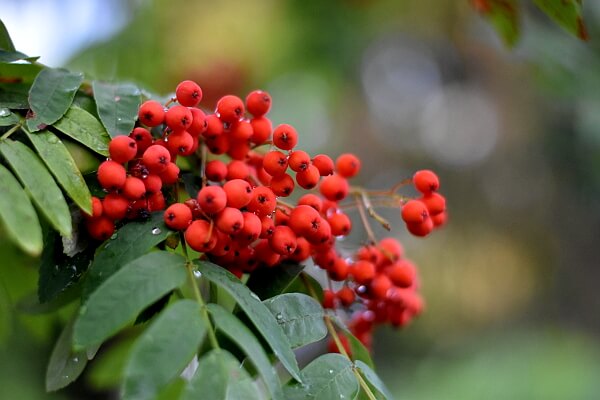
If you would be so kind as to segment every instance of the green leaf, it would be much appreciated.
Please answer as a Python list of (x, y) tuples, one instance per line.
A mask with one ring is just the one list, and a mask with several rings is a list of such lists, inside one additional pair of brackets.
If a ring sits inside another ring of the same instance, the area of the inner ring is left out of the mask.
[(42, 232), (37, 215), (33, 206), (17, 180), (4, 166), (0, 164), (0, 182), (2, 182), (2, 190), (0, 190), (0, 219), (9, 238), (24, 251), (34, 256), (39, 255), (42, 251), (43, 245), (42, 236)]
[[(0, 83), (0, 107), (3, 108), (25, 110), (29, 108), (28, 95), (30, 85), (19, 83)], [(27, 66), (32, 66), (28, 64), (0, 64), (0, 76), (11, 76), (10, 71), (5, 71), (5, 68), (14, 66), (18, 67)], [(34, 72), (37, 74), (38, 70)], [(16, 79), (20, 79), (20, 75), (19, 77)]]
[(55, 178), (72, 200), (84, 211), (89, 214), (92, 214), (91, 194), (76, 164), (71, 155), (60, 139), (51, 132), (44, 130), (34, 134), (25, 129), (25, 131), (37, 152)]
[(232, 314), (221, 306), (213, 303), (207, 306), (217, 328), (226, 336), (238, 345), (241, 350), (245, 353), (261, 375), (273, 399), (282, 399), (282, 393), (279, 381), (275, 370), (264, 351), (258, 340), (244, 324)]
[(101, 343), (124, 327), (136, 317), (143, 309), (169, 292), (184, 283), (186, 278), (185, 266), (185, 259), (179, 255), (162, 251), (157, 251), (145, 255), (131, 262), (110, 277), (94, 292), (90, 296), (85, 304), (81, 306), (79, 316), (75, 323), (74, 332), (74, 342), (76, 346), (87, 348)]
[(140, 91), (135, 85), (126, 83), (122, 84), (112, 84), (93, 81), (93, 87), (94, 97), (97, 103), (98, 113), (103, 124), (112, 138), (121, 135), (129, 135), (133, 129), (141, 101), (141, 95)]
[(71, 217), (67, 203), (61, 191), (41, 160), (30, 148), (20, 142), (9, 140), (0, 141), (0, 152), (4, 157), (29, 194), (33, 202), (37, 205), (39, 210), (51, 224), (56, 229), (65, 236), (71, 236), (72, 230), (71, 221)]
[(104, 156), (108, 156), (108, 145), (110, 141), (110, 137), (101, 123), (91, 114), (81, 108), (73, 105), (61, 119), (54, 124), (55, 128), (95, 152)]
[(47, 368), (45, 385), (47, 391), (56, 391), (66, 386), (78, 378), (83, 371), (88, 361), (85, 351), (73, 352), (72, 347), (73, 324), (74, 320), (72, 318), (64, 328), (57, 341), (52, 352)]
[(71, 105), (76, 92), (83, 81), (83, 74), (71, 72), (65, 69), (59, 69), (45, 68), (39, 73), (34, 81), (29, 93), (29, 103), (35, 118), (27, 120), (27, 126), (32, 131), (37, 131), (46, 127), (43, 125), (51, 125), (62, 117)]
[(15, 51), (15, 48), (11, 38), (2, 20), (0, 20), (0, 49), (3, 49), (9, 51)]
[(258, 269), (251, 274), (246, 284), (251, 291), (257, 295), (260, 299), (265, 300), (277, 295), (287, 292), (294, 282), (300, 273), (304, 268), (304, 266), (296, 263), (287, 263), (285, 262), (278, 266), (273, 268), (262, 268)]
[(202, 398), (204, 400), (236, 400), (241, 398), (251, 400), (260, 399), (249, 375), (236, 358), (230, 353), (222, 349), (214, 349), (205, 354), (199, 361), (195, 374), (186, 387), (181, 400), (193, 400)]
[(274, 353), (279, 359), (284, 366), (296, 380), (300, 380), (299, 368), (290, 344), (282, 329), (279, 326), (275, 318), (268, 309), (255, 294), (250, 291), (242, 282), (227, 270), (217, 265), (207, 262), (197, 260), (193, 262), (197, 265), (199, 271), (209, 280), (220, 286), (230, 294), (236, 301), (268, 343)]
[(587, 30), (583, 21), (582, 12), (582, 0), (534, 0), (534, 3), (560, 26), (568, 32), (577, 37), (583, 40), (588, 40), (589, 38)]
[(7, 108), (0, 108), (0, 126), (11, 126), (17, 124), (19, 121), (19, 117), (13, 113)]
[(513, 47), (519, 39), (520, 33), (520, 12), (517, 0), (482, 0), (477, 2), (473, 2), (475, 8), (493, 27), (502, 39), (506, 46)]
[(1, 49), (0, 50), (0, 62), (7, 63), (8, 63), (20, 60), (26, 60), (32, 62), (36, 61), (39, 57), (40, 56), (32, 57), (28, 56), (25, 54), (21, 52), (17, 51), (8, 51)]
[(171, 380), (177, 377), (195, 355), (207, 331), (205, 323), (201, 316), (201, 311), (198, 303), (192, 300), (180, 300), (171, 305), (163, 312), (159, 316), (140, 337), (134, 345), (125, 370), (125, 377), (123, 389), (123, 398), (146, 399), (153, 398), (161, 388)]
[(351, 356), (352, 361), (361, 361), (370, 367), (374, 369), (374, 363), (367, 348), (362, 344), (362, 342), (355, 337), (343, 322), (342, 322), (333, 314), (329, 313), (330, 317), (337, 327), (341, 330), (348, 340), (350, 348)]
[[(290, 285), (285, 292), (292, 293), (301, 293), (306, 294), (312, 297), (313, 293), (311, 292), (315, 292), (317, 296), (317, 300), (322, 303), (323, 299), (323, 289), (321, 285), (313, 276), (303, 270), (299, 275)], [(310, 291), (306, 285), (306, 281), (312, 289)]]
[(316, 302), (313, 298), (304, 294), (296, 293), (278, 295), (263, 302), (275, 317), (277, 321), (290, 341), (292, 348), (300, 347), (323, 339), (327, 334), (327, 328), (324, 322), (324, 311), (320, 304)]
[(163, 212), (155, 212), (147, 221), (129, 222), (117, 231), (115, 235), (104, 244), (98, 251), (86, 277), (83, 289), (83, 299), (88, 298), (93, 291), (101, 284), (124, 265), (148, 252), (148, 251), (159, 243), (165, 240), (168, 235), (172, 233), (164, 223)]
[(390, 400), (394, 399), (392, 395), (384, 383), (370, 366), (359, 360), (355, 362), (356, 366), (365, 378), (372, 388), (376, 389), (385, 399)]
[(341, 398), (352, 399), (356, 396), (359, 390), (359, 385), (352, 370), (353, 366), (350, 360), (339, 354), (330, 353), (321, 356), (309, 363), (302, 371), (302, 375), (304, 384), (294, 384), (285, 388), (285, 396), (287, 400), (303, 399), (326, 400), (337, 399)]

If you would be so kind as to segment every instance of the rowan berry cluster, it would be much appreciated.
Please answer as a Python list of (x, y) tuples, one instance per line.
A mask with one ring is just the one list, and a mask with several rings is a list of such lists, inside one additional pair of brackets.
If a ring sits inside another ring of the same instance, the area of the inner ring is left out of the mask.
[[(164, 105), (152, 100), (144, 102), (139, 108), (138, 125), (129, 136), (114, 137), (109, 146), (110, 159), (98, 166), (98, 181), (107, 193), (102, 200), (93, 198), (93, 214), (87, 218), (88, 233), (95, 239), (104, 240), (112, 235), (118, 220), (145, 217), (151, 212), (165, 209), (164, 220), (168, 227), (182, 232), (186, 245), (239, 277), (256, 269), (274, 267), (286, 260), (301, 263), (310, 260), (326, 271), (329, 282), (343, 282), (339, 290), (324, 290), (324, 307), (332, 308), (360, 305), (361, 310), (352, 319), (350, 325), (357, 337), (368, 345), (374, 324), (388, 322), (402, 327), (422, 310), (416, 267), (404, 257), (403, 247), (396, 239), (387, 238), (377, 242), (369, 229), (368, 244), (361, 247), (351, 258), (336, 249), (336, 239), (350, 234), (353, 222), (345, 211), (349, 207), (368, 208), (370, 214), (380, 221), (371, 204), (366, 190), (353, 187), (348, 182), (361, 170), (361, 160), (349, 152), (334, 159), (325, 154), (311, 155), (296, 148), (299, 133), (291, 126), (283, 123), (274, 128), (266, 115), (271, 107), (271, 96), (262, 90), (252, 91), (244, 100), (232, 95), (223, 96), (217, 103), (215, 113), (206, 113), (198, 107), (202, 97), (202, 89), (193, 81), (183, 81), (176, 87), (176, 97)], [(423, 237), (446, 221), (445, 198), (437, 193), (440, 181), (432, 171), (422, 170), (413, 175), (412, 183), (422, 195), (418, 200), (396, 195), (395, 190), (372, 195), (381, 195), (400, 209), (409, 232)], [(167, 205), (163, 191), (179, 198), (180, 169), (176, 164), (178, 157), (194, 156), (202, 185), (195, 196)], [(298, 191), (297, 187), (306, 190), (293, 205), (283, 199)], [(356, 203), (344, 204), (348, 196), (357, 199)], [(368, 225), (363, 208), (360, 220)]]

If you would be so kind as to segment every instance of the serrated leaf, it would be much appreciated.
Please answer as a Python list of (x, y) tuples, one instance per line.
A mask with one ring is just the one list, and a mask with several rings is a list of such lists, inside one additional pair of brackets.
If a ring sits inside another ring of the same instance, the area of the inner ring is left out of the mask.
[(32, 150), (21, 142), (8, 139), (0, 142), (0, 152), (4, 157), (29, 194), (33, 202), (38, 206), (38, 210), (42, 213), (55, 229), (65, 236), (70, 236), (72, 231), (71, 221), (71, 217), (67, 203), (61, 191), (52, 177), (38, 156), (34, 154)]
[(113, 84), (94, 81), (93, 86), (94, 97), (96, 101), (99, 116), (111, 137), (115, 137), (121, 135), (129, 135), (133, 129), (141, 101), (141, 92), (135, 85), (126, 83), (122, 84)]
[(329, 316), (336, 326), (341, 330), (348, 340), (350, 348), (350, 356), (353, 361), (361, 361), (370, 367), (374, 369), (374, 363), (367, 348), (363, 345), (361, 341), (354, 336), (344, 323), (339, 320), (335, 315), (329, 313)]
[(275, 370), (264, 351), (258, 340), (244, 324), (232, 314), (221, 306), (217, 304), (209, 304), (207, 307), (218, 329), (231, 340), (237, 344), (256, 368), (263, 379), (273, 399), (282, 399), (282, 393), (279, 381)]
[(133, 222), (129, 222), (117, 231), (115, 235), (110, 239), (99, 249), (86, 277), (84, 284), (82, 296), (84, 300), (88, 298), (93, 291), (107, 279), (127, 263), (143, 255), (159, 243), (165, 240), (168, 235), (173, 232), (166, 227), (163, 218), (163, 212), (155, 212), (147, 221)]
[(30, 130), (35, 132), (46, 127), (42, 125), (51, 125), (61, 118), (70, 107), (76, 92), (83, 81), (83, 74), (71, 72), (65, 69), (44, 68), (37, 76), (34, 81), (29, 93), (29, 103), (35, 118), (27, 120), (27, 125)]
[(68, 385), (79, 377), (86, 365), (88, 360), (84, 351), (76, 352), (72, 351), (72, 345), (73, 325), (74, 319), (72, 318), (64, 328), (57, 341), (52, 352), (46, 371), (46, 378), (45, 383), (47, 391), (56, 391)]
[(263, 302), (274, 316), (288, 338), (292, 348), (300, 347), (323, 339), (327, 334), (327, 328), (324, 322), (324, 311), (320, 304), (316, 302), (313, 298), (304, 294), (296, 293), (278, 295)]
[(249, 400), (260, 399), (259, 395), (256, 390), (249, 375), (244, 368), (241, 367), (239, 361), (230, 353), (222, 349), (215, 349), (210, 351), (200, 358), (195, 374), (185, 388), (181, 400), (193, 400), (202, 398), (204, 400), (237, 400), (241, 398)]
[(81, 173), (71, 155), (60, 139), (54, 134), (46, 130), (33, 134), (25, 129), (26, 134), (40, 157), (61, 186), (73, 201), (86, 213), (91, 214), (91, 195)]
[(583, 40), (588, 40), (589, 38), (587, 30), (583, 21), (582, 10), (582, 0), (534, 0), (534, 3), (560, 26), (568, 32), (577, 37)]
[(353, 366), (350, 360), (339, 354), (330, 353), (321, 356), (309, 363), (302, 371), (302, 375), (304, 384), (296, 384), (286, 387), (284, 391), (286, 399), (290, 400), (301, 399), (327, 400), (344, 398), (349, 399), (354, 399), (359, 390), (359, 384), (352, 370)]
[(125, 378), (123, 388), (123, 399), (149, 399), (154, 397), (168, 382), (177, 377), (194, 356), (207, 331), (207, 327), (201, 316), (201, 311), (197, 302), (190, 300), (181, 300), (172, 304), (163, 312), (158, 317), (139, 338), (133, 346), (125, 371)]
[(506, 46), (513, 47), (519, 39), (520, 33), (520, 10), (517, 0), (479, 0), (477, 1), (472, 1), (474, 8), (485, 18), (486, 18), (502, 39)]
[(255, 270), (250, 276), (246, 284), (251, 291), (257, 295), (260, 299), (265, 300), (282, 293), (286, 293), (305, 266), (296, 263), (284, 263), (273, 268), (263, 268)]
[(101, 155), (108, 156), (108, 145), (110, 141), (110, 137), (101, 122), (88, 112), (77, 106), (73, 105), (62, 118), (53, 125), (57, 129), (83, 145)]
[(0, 18), (0, 49), (3, 49), (9, 51), (15, 51), (15, 48), (11, 38), (4, 24)]
[(11, 126), (17, 124), (19, 121), (19, 117), (13, 113), (7, 108), (0, 108), (0, 126)]
[(393, 400), (393, 397), (391, 393), (383, 382), (371, 367), (363, 362), (359, 360), (355, 362), (356, 366), (365, 378), (372, 388), (376, 389), (383, 398), (387, 400)]
[(120, 330), (133, 320), (143, 309), (169, 292), (184, 283), (186, 278), (185, 266), (185, 259), (179, 255), (162, 251), (156, 251), (145, 255), (129, 263), (111, 276), (91, 294), (86, 303), (82, 305), (74, 327), (74, 344), (85, 349), (100, 343)]
[(42, 232), (38, 218), (34, 208), (25, 192), (15, 177), (4, 166), (0, 164), (0, 182), (2, 182), (2, 190), (0, 190), (0, 219), (9, 238), (24, 251), (34, 256), (39, 255), (42, 251), (43, 245), (42, 236)]
[(254, 293), (253, 293), (235, 276), (225, 269), (209, 262), (197, 260), (193, 262), (197, 265), (199, 271), (209, 280), (220, 286), (232, 296), (270, 346), (276, 356), (295, 379), (300, 381), (299, 368), (293, 352), (292, 351), (289, 341), (278, 324), (275, 318), (267, 308)]

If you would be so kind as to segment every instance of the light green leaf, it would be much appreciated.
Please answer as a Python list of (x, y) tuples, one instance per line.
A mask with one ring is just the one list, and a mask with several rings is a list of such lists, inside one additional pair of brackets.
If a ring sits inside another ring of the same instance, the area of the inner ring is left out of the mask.
[(71, 217), (68, 206), (64, 197), (53, 178), (37, 155), (35, 155), (31, 149), (22, 143), (8, 139), (0, 142), (0, 152), (4, 157), (29, 194), (33, 202), (37, 205), (39, 210), (51, 224), (56, 229), (64, 236), (71, 236), (72, 229), (71, 222)]
[(19, 117), (15, 114), (11, 112), (8, 108), (0, 108), (0, 126), (11, 126), (16, 124), (19, 123)]
[(25, 130), (29, 139), (48, 168), (65, 191), (78, 206), (88, 214), (92, 213), (91, 194), (73, 158), (60, 139), (50, 131), (43, 130), (38, 133), (33, 134), (27, 130)]
[(368, 349), (363, 345), (361, 341), (356, 338), (350, 331), (345, 324), (338, 319), (334, 314), (330, 313), (328, 314), (337, 327), (341, 330), (344, 335), (348, 340), (350, 348), (351, 356), (352, 360), (357, 361), (361, 361), (370, 367), (374, 369), (374, 363), (371, 357)]
[(536, 5), (559, 25), (568, 32), (577, 37), (583, 40), (588, 40), (589, 38), (587, 30), (583, 21), (582, 10), (582, 0), (533, 0)]
[(3, 49), (9, 51), (15, 51), (15, 48), (11, 38), (2, 20), (0, 20), (0, 49)]
[(73, 105), (62, 118), (53, 125), (57, 129), (88, 148), (104, 156), (108, 156), (108, 146), (110, 138), (103, 125), (91, 114), (77, 106)]
[(121, 135), (129, 135), (133, 129), (141, 101), (141, 92), (135, 85), (126, 83), (122, 84), (113, 84), (94, 81), (93, 86), (94, 97), (96, 101), (99, 117), (112, 138)]
[(45, 68), (39, 73), (34, 81), (29, 93), (29, 103), (35, 118), (27, 120), (27, 126), (32, 131), (37, 131), (45, 128), (45, 125), (51, 125), (62, 117), (71, 105), (76, 92), (83, 81), (83, 74), (71, 72), (65, 69), (61, 69)]
[(394, 400), (392, 395), (386, 386), (372, 368), (360, 360), (359, 360), (355, 362), (356, 366), (365, 378), (372, 388), (375, 388), (384, 399), (389, 400)]
[(323, 319), (324, 315), (324, 311), (320, 304), (316, 302), (313, 298), (304, 294), (296, 293), (290, 293), (273, 297), (263, 302), (275, 317), (277, 321), (290, 341), (292, 348), (296, 348), (323, 339), (327, 334), (327, 329)]
[(2, 182), (2, 190), (0, 190), (0, 219), (9, 238), (23, 250), (31, 255), (36, 256), (42, 252), (43, 245), (42, 232), (38, 218), (34, 208), (25, 192), (15, 177), (4, 166), (0, 164), (0, 182)]
[(513, 47), (519, 39), (520, 33), (520, 10), (517, 0), (484, 0), (479, 2), (473, 2), (474, 6), (484, 18), (486, 18), (502, 39), (505, 45), (509, 47)]
[(99, 249), (86, 277), (83, 288), (82, 299), (87, 299), (94, 290), (107, 279), (124, 265), (148, 252), (148, 251), (159, 243), (165, 240), (168, 235), (172, 233), (165, 225), (163, 217), (164, 212), (155, 212), (147, 221), (133, 222), (129, 222), (117, 231), (115, 235), (110, 239)]
[(283, 399), (279, 381), (274, 367), (272, 366), (259, 341), (245, 325), (237, 318), (227, 310), (217, 304), (209, 304), (208, 309), (217, 327), (222, 333), (239, 346), (256, 368), (263, 379), (273, 399)]
[(26, 60), (30, 62), (33, 62), (40, 58), (38, 57), (40, 56), (32, 57), (28, 56), (25, 54), (21, 52), (17, 51), (8, 51), (1, 49), (0, 50), (0, 62), (7, 63), (8, 63), (20, 60)]
[(75, 323), (74, 332), (74, 342), (76, 346), (87, 348), (101, 343), (124, 327), (130, 322), (146, 307), (166, 294), (184, 283), (186, 278), (185, 266), (185, 259), (179, 255), (162, 251), (157, 251), (145, 255), (131, 262), (110, 277), (90, 295), (85, 304), (81, 306), (78, 318)]
[(139, 338), (134, 345), (125, 370), (125, 377), (123, 389), (123, 399), (153, 399), (163, 386), (178, 376), (195, 355), (206, 333), (207, 329), (204, 321), (201, 317), (201, 311), (197, 302), (190, 300), (180, 300), (171, 305), (164, 311), (157, 318)]
[(208, 279), (224, 289), (236, 300), (238, 304), (265, 339), (275, 354), (284, 366), (296, 380), (300, 380), (299, 369), (289, 341), (278, 324), (275, 318), (271, 313), (255, 294), (250, 291), (242, 282), (227, 270), (217, 265), (207, 262), (197, 260), (193, 262), (197, 265), (199, 271)]
[(57, 341), (52, 352), (47, 368), (46, 375), (46, 391), (56, 391), (66, 386), (78, 378), (83, 371), (88, 361), (85, 351), (73, 352), (72, 347), (73, 324), (74, 320), (72, 318), (64, 328)]
[(348, 399), (354, 399), (359, 390), (359, 385), (352, 370), (353, 366), (350, 360), (339, 354), (330, 353), (321, 356), (310, 363), (302, 370), (302, 374), (304, 385), (296, 384), (286, 387), (284, 392), (286, 399), (290, 400), (301, 399), (326, 400), (345, 398)]

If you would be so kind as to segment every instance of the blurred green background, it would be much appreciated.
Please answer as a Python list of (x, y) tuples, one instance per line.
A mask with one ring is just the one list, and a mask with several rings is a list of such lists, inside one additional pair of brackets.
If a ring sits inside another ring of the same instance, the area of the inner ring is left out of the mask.
[[(31, 55), (41, 55), (41, 63), (84, 71), (88, 77), (132, 81), (154, 93), (167, 94), (183, 79), (195, 79), (205, 90), (204, 106), (211, 108), (218, 97), (229, 92), (242, 96), (254, 88), (263, 88), (273, 95), (272, 121), (293, 123), (301, 134), (299, 146), (313, 154), (324, 151), (335, 156), (348, 150), (360, 156), (365, 164), (356, 184), (383, 189), (425, 167), (439, 172), (450, 213), (449, 225), (423, 241), (407, 235), (396, 210), (381, 210), (394, 224), (393, 234), (404, 242), (409, 257), (419, 264), (427, 307), (425, 314), (404, 330), (378, 329), (373, 347), (379, 372), (398, 399), (592, 399), (600, 397), (600, 294), (600, 266), (600, 2), (585, 2), (584, 13), (592, 41), (585, 44), (570, 36), (525, 1), (521, 40), (513, 50), (506, 49), (491, 28), (463, 1), (415, 0), (224, 0), (218, 1), (142, 0), (1, 0), (0, 15), (19, 50)], [(110, 353), (101, 353), (78, 383), (54, 395), (43, 393), (44, 368), (68, 310), (58, 315), (29, 315), (15, 310), (34, 292), (37, 280), (36, 260), (28, 258), (0, 238), (0, 397), (14, 399), (61, 398), (114, 398), (115, 371), (119, 370), (119, 352), (127, 351), (126, 339)]]

